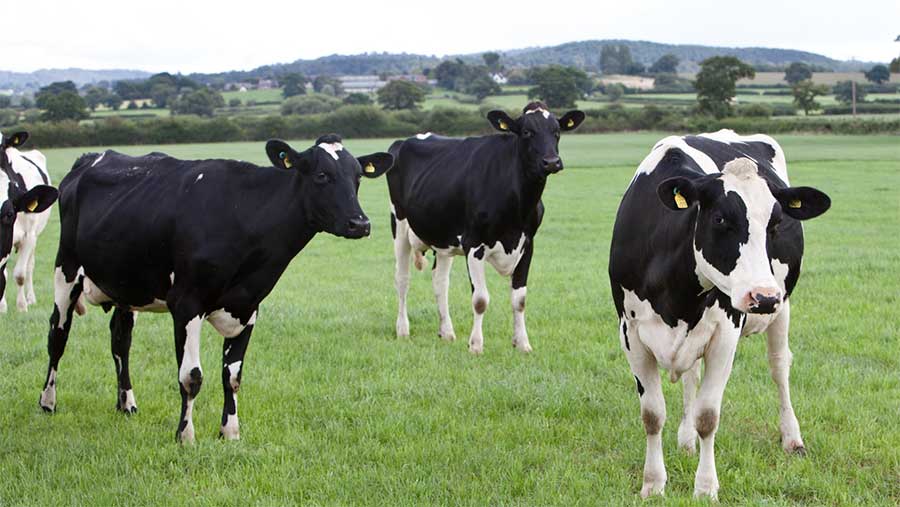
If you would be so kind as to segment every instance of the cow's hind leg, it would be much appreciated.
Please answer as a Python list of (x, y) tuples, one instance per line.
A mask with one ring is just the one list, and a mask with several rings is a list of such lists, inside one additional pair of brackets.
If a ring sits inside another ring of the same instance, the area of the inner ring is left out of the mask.
[(7, 282), (7, 263), (5, 260), (0, 267), (0, 313), (6, 313), (8, 309), (5, 293)]
[(83, 281), (83, 276), (75, 266), (64, 264), (56, 268), (54, 278), (54, 309), (50, 319), (50, 329), (48, 335), (48, 348), (49, 362), (47, 374), (39, 404), (47, 412), (53, 412), (56, 407), (56, 382), (59, 362), (64, 352), (71, 327), (75, 302), (81, 294)]
[(194, 443), (194, 428), (192, 420), (192, 410), (194, 402), (202, 386), (202, 371), (200, 363), (200, 345), (201, 327), (205, 318), (200, 309), (200, 305), (188, 297), (173, 296), (171, 292), (167, 304), (173, 316), (176, 357), (178, 368), (178, 381), (181, 398), (181, 410), (178, 427), (176, 433), (176, 440), (182, 443)]
[(23, 312), (27, 311), (28, 306), (27, 289), (27, 282), (29, 278), (28, 269), (30, 261), (34, 253), (36, 242), (36, 235), (32, 232), (24, 234), (19, 247), (17, 261), (13, 272), (15, 281), (17, 286), (17, 309)]
[(529, 239), (525, 244), (523, 254), (514, 271), (511, 278), (511, 295), (510, 300), (513, 312), (514, 330), (512, 341), (512, 346), (525, 353), (531, 352), (532, 348), (529, 342), (525, 321), (525, 313), (527, 289), (527, 280), (533, 249), (533, 240)]
[(395, 285), (398, 297), (398, 314), (396, 322), (396, 333), (398, 337), (406, 337), (410, 335), (407, 308), (407, 295), (409, 286), (411, 246), (409, 240), (409, 227), (406, 220), (397, 220), (392, 208), (391, 220), (394, 226), (392, 230), (394, 234), (395, 270)]
[(135, 313), (121, 308), (115, 308), (110, 321), (111, 343), (111, 352), (115, 365), (117, 377), (117, 396), (116, 409), (127, 414), (132, 414), (138, 412), (130, 380), (129, 367), (129, 353), (132, 340), (132, 334), (135, 318)]
[(634, 377), (640, 402), (641, 414), (646, 436), (646, 448), (641, 497), (646, 498), (652, 495), (663, 495), (667, 479), (667, 475), (663, 455), (662, 432), (666, 419), (666, 407), (656, 357), (640, 342), (637, 331), (628, 328), (623, 320), (620, 324), (620, 339)]
[(432, 284), (438, 308), (440, 320), (439, 337), (445, 340), (451, 341), (456, 339), (456, 338), (449, 310), (448, 295), (450, 279), (450, 275), (453, 259), (452, 254), (446, 253), (435, 252), (435, 261), (432, 273)]
[(780, 400), (780, 429), (782, 440), (782, 446), (786, 452), (805, 455), (805, 449), (801, 435), (798, 421), (795, 415), (790, 396), (789, 377), (792, 360), (792, 354), (788, 345), (788, 340), (790, 316), (790, 302), (786, 301), (782, 310), (767, 330), (767, 340), (768, 356), (771, 375), (777, 386)]
[(469, 341), (469, 351), (473, 354), (477, 355), (483, 353), (483, 335), (482, 326), (483, 318), (489, 304), (490, 299), (486, 284), (485, 271), (484, 247), (470, 249), (467, 255), (467, 264), (469, 277), (472, 289), (473, 324)]
[(698, 360), (691, 369), (684, 373), (682, 377), (683, 389), (683, 414), (678, 433), (678, 439), (679, 447), (689, 454), (695, 454), (697, 434), (694, 422), (693, 413), (693, 405), (697, 392), (697, 388), (700, 378), (700, 361)]
[(33, 276), (34, 272), (36, 247), (31, 252), (26, 269), (26, 300), (29, 306), (37, 303), (34, 289)]
[(254, 325), (252, 323), (245, 326), (239, 334), (231, 338), (226, 338), (223, 347), (223, 359), (222, 380), (224, 392), (224, 404), (220, 432), (220, 437), (231, 440), (239, 439), (239, 425), (237, 411), (237, 393), (240, 387), (244, 358)]

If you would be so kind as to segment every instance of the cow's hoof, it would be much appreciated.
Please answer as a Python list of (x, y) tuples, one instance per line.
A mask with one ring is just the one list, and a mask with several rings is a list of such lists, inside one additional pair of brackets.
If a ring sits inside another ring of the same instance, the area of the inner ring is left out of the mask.
[(396, 325), (396, 333), (398, 338), (408, 338), (410, 335), (409, 325), (409, 321), (405, 319), (398, 319)]
[(116, 409), (128, 415), (135, 414), (137, 413), (137, 407), (132, 389), (125, 390), (119, 391), (119, 394), (116, 405)]
[(56, 406), (56, 395), (54, 387), (49, 387), (42, 392), (39, 402), (39, 404), (43, 411), (49, 413), (54, 413)]
[(22, 301), (17, 301), (17, 309), (18, 311), (23, 313), (27, 313), (28, 309), (28, 305), (26, 301), (24, 300), (20, 300)]
[(641, 494), (642, 499), (646, 499), (652, 496), (664, 496), (665, 490), (664, 492), (666, 481), (654, 481), (652, 482), (645, 482), (642, 487)]
[(514, 338), (512, 342), (513, 347), (523, 353), (529, 353), (533, 350), (530, 344), (526, 341), (519, 340)]
[(219, 438), (226, 440), (240, 440), (240, 435), (238, 423), (236, 417), (229, 417), (228, 423), (220, 428)]
[(784, 447), (786, 452), (791, 455), (800, 457), (804, 457), (808, 454), (802, 442), (795, 441), (791, 441)]
[(50, 414), (56, 413), (55, 412), (55, 408), (53, 407), (47, 406), (40, 402), (40, 406), (43, 412)]
[(708, 498), (712, 501), (717, 502), (718, 500), (717, 494), (719, 489), (719, 485), (717, 479), (714, 478), (709, 480), (698, 479), (695, 484), (693, 497), (698, 499), (701, 498)]
[(183, 421), (180, 426), (178, 431), (176, 433), (176, 441), (183, 445), (188, 445), (193, 444), (195, 440), (194, 435), (194, 430), (193, 426), (192, 421), (185, 422)]
[(470, 353), (477, 356), (483, 354), (483, 345), (478, 345), (470, 344), (468, 349)]
[(4, 301), (2, 302), (0, 302), (0, 313), (7, 313), (8, 309), (7, 307), (7, 303)]
[(439, 338), (446, 341), (451, 342), (456, 340), (456, 336), (454, 331), (451, 329), (449, 330), (440, 330), (438, 334)]
[(36, 296), (33, 294), (31, 294), (27, 296), (26, 300), (28, 304), (29, 305), (33, 305), (37, 303)]

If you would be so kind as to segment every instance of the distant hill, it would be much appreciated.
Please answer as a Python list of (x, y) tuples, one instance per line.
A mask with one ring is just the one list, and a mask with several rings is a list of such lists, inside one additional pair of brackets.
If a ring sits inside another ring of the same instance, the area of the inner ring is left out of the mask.
[(71, 80), (79, 87), (85, 84), (94, 83), (101, 81), (114, 81), (126, 79), (139, 79), (148, 77), (152, 74), (146, 71), (117, 69), (107, 70), (91, 70), (76, 68), (66, 69), (43, 69), (29, 73), (13, 72), (0, 70), (0, 89), (12, 89), (17, 92), (30, 91), (35, 91), (39, 88), (53, 82)]

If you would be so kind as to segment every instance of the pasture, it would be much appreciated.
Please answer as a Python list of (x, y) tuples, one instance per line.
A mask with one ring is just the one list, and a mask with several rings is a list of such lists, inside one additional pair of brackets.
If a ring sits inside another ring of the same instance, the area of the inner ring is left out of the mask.
[[(638, 163), (664, 133), (564, 136), (561, 149), (566, 171), (551, 177), (543, 198), (548, 211), (538, 234), (529, 283), (527, 319), (533, 354), (525, 356), (512, 349), (508, 283), (491, 270), (487, 276), (492, 298), (484, 323), (485, 354), (475, 358), (466, 351), (472, 317), (464, 261), (457, 258), (451, 278), (450, 305), (459, 339), (450, 343), (437, 339), (438, 319), (428, 272), (412, 274), (409, 302), (411, 338), (398, 340), (394, 335), (396, 309), (386, 181), (362, 181), (359, 199), (374, 225), (372, 237), (354, 242), (321, 234), (299, 254), (262, 307), (246, 359), (240, 395), (241, 442), (217, 440), (222, 402), (219, 374), (222, 338), (205, 325), (201, 349), (206, 382), (193, 409), (197, 444), (183, 449), (174, 442), (179, 403), (171, 319), (167, 314), (140, 314), (135, 327), (130, 365), (139, 414), (128, 418), (115, 411), (116, 386), (107, 315), (97, 306), (76, 319), (58, 377), (58, 412), (50, 417), (37, 404), (45, 373), (47, 324), (52, 308), (52, 271), (59, 226), (57, 212), (39, 241), (35, 277), (38, 302), (27, 315), (16, 313), (14, 285), (6, 289), (11, 312), (0, 317), (0, 505), (236, 505), (690, 505), (697, 459), (677, 450), (676, 433), (681, 411), (681, 386), (664, 383), (669, 418), (663, 434), (669, 479), (665, 498), (642, 503), (639, 497), (645, 442), (634, 381), (620, 348), (606, 271), (610, 235), (618, 202)], [(724, 400), (716, 447), (722, 505), (897, 505), (900, 501), (900, 343), (900, 228), (900, 143), (894, 136), (784, 136), (778, 138), (786, 151), (792, 184), (817, 186), (833, 198), (832, 211), (807, 224), (803, 275), (793, 298), (791, 344), (795, 357), (791, 380), (793, 400), (809, 455), (803, 459), (784, 455), (779, 442), (777, 393), (769, 375), (764, 336), (747, 337), (740, 345)], [(263, 142), (118, 148), (133, 155), (158, 150), (183, 158), (235, 158), (264, 163)], [(54, 182), (58, 183), (78, 155), (90, 149), (45, 150)], [(346, 140), (354, 156), (385, 150), (392, 140)], [(296, 141), (292, 146), (303, 150), (310, 141)]]

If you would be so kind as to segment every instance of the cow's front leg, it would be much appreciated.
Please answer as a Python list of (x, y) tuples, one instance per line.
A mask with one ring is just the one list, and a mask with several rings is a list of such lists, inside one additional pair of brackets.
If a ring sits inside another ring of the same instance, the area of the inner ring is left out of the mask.
[[(46, 378), (39, 402), (42, 409), (46, 412), (55, 412), (57, 399), (56, 395), (57, 375), (60, 360), (64, 353), (72, 323), (76, 302), (81, 295), (83, 284), (83, 275), (73, 264), (69, 263), (56, 268), (54, 278), (54, 309), (51, 315), (47, 346), (49, 360)], [(61, 252), (57, 258), (63, 257)]]
[(726, 323), (720, 324), (706, 348), (704, 356), (704, 372), (697, 399), (693, 405), (693, 414), (696, 430), (700, 438), (700, 456), (695, 478), (694, 496), (716, 499), (719, 486), (715, 462), (714, 448), (715, 436), (719, 424), (721, 405), (724, 391), (732, 369), (734, 355), (740, 332), (740, 327), (735, 328), (730, 326), (730, 320), (726, 319)]
[(194, 428), (192, 420), (192, 410), (194, 401), (202, 386), (202, 372), (200, 362), (200, 339), (202, 322), (206, 318), (201, 312), (196, 310), (199, 306), (185, 303), (183, 299), (168, 305), (173, 314), (176, 355), (178, 366), (178, 378), (181, 397), (181, 412), (178, 427), (176, 433), (176, 440), (182, 443), (194, 443)]
[[(230, 440), (236, 440), (240, 438), (237, 408), (237, 393), (240, 387), (244, 357), (254, 325), (251, 323), (246, 325), (240, 333), (234, 337), (225, 339), (223, 347), (223, 359), (222, 380), (224, 392), (224, 402), (220, 432), (220, 437)], [(253, 319), (255, 323), (255, 314)]]
[(6, 300), (5, 291), (7, 283), (7, 263), (5, 260), (0, 267), (0, 313), (6, 313), (8, 310), (8, 305)]
[(683, 391), (683, 414), (678, 433), (678, 442), (680, 448), (689, 454), (695, 454), (697, 434), (693, 414), (693, 405), (697, 392), (697, 388), (700, 378), (700, 361), (698, 360), (693, 367), (682, 375)]
[(129, 355), (135, 318), (136, 313), (116, 307), (110, 321), (111, 343), (111, 350), (116, 369), (117, 379), (117, 396), (116, 409), (127, 414), (132, 414), (138, 412), (130, 380), (129, 367)]
[(26, 268), (26, 300), (29, 306), (37, 303), (33, 282), (33, 277), (35, 262), (35, 254), (36, 248), (33, 248)]
[(513, 314), (513, 319), (514, 331), (512, 341), (513, 346), (522, 352), (527, 353), (532, 351), (526, 328), (525, 318), (525, 314), (527, 290), (527, 281), (533, 249), (533, 240), (529, 239), (525, 242), (523, 253), (511, 277), (511, 294), (510, 298)]
[(439, 337), (445, 340), (451, 341), (456, 339), (453, 325), (449, 310), (448, 295), (450, 279), (450, 275), (453, 259), (452, 254), (439, 252), (435, 251), (435, 261), (432, 273), (432, 284), (438, 308), (440, 320)]
[(663, 458), (662, 433), (666, 418), (666, 407), (656, 358), (640, 341), (637, 331), (628, 327), (626, 323), (620, 321), (620, 340), (634, 376), (641, 409), (641, 416), (646, 436), (646, 448), (641, 495), (644, 499), (654, 495), (663, 495), (667, 479), (667, 475)]
[(27, 273), (28, 269), (29, 261), (33, 254), (36, 244), (36, 237), (34, 233), (25, 233), (19, 246), (17, 260), (13, 273), (17, 288), (17, 309), (22, 312), (26, 312), (28, 307), (27, 290), (26, 284), (28, 277)]
[(484, 314), (488, 307), (490, 298), (487, 288), (485, 276), (485, 261), (484, 257), (485, 253), (483, 245), (480, 247), (470, 249), (467, 254), (467, 262), (468, 272), (472, 289), (473, 324), (469, 341), (469, 351), (473, 354), (477, 355), (483, 353), (483, 340), (482, 323)]
[(788, 340), (790, 316), (790, 301), (785, 301), (784, 305), (779, 314), (767, 330), (767, 345), (771, 376), (777, 386), (780, 400), (780, 429), (783, 449), (787, 452), (805, 456), (806, 452), (801, 435), (798, 421), (795, 415), (791, 400), (789, 382), (790, 369), (792, 362), (792, 354), (788, 345)]

